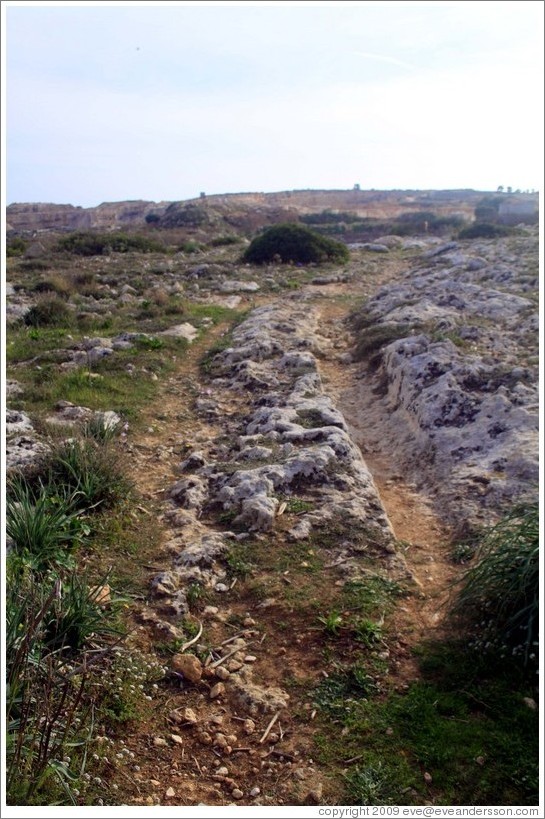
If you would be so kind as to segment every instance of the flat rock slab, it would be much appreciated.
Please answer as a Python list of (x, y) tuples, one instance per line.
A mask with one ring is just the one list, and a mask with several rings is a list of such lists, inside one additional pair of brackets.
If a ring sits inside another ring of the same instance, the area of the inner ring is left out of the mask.
[(182, 324), (173, 326), (161, 332), (157, 333), (157, 335), (168, 336), (176, 338), (181, 338), (191, 343), (197, 338), (199, 331), (192, 325), (186, 322)]

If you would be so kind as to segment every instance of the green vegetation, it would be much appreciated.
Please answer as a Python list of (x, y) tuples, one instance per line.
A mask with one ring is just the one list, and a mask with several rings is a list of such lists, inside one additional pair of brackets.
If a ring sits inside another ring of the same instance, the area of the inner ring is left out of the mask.
[(19, 257), (23, 256), (27, 248), (27, 242), (19, 237), (17, 237), (7, 242), (6, 247), (6, 254), (7, 258)]
[(214, 247), (229, 246), (242, 243), (242, 239), (240, 236), (232, 235), (223, 235), (210, 240), (208, 243), (208, 247)]
[(65, 301), (55, 296), (52, 297), (44, 296), (25, 314), (24, 321), (27, 326), (36, 327), (67, 327), (73, 322), (73, 313), (67, 305)]
[(355, 358), (359, 361), (376, 352), (392, 342), (409, 335), (410, 331), (410, 326), (406, 323), (380, 323), (361, 330), (357, 341), (355, 353)]
[(513, 509), (495, 526), (480, 535), (474, 561), (464, 578), (454, 611), (473, 635), (474, 643), (479, 650), (493, 650), (507, 654), (515, 661), (520, 660), (525, 665), (536, 665), (538, 650), (539, 594), (539, 511), (537, 505)]
[(371, 217), (362, 217), (356, 213), (325, 210), (318, 213), (300, 215), (300, 221), (306, 224), (315, 226), (315, 229), (321, 233), (336, 235), (348, 234), (352, 235), (360, 241), (371, 241), (379, 236), (390, 235), (404, 236), (419, 235), (436, 235), (443, 236), (459, 229), (465, 224), (465, 219), (460, 216), (439, 216), (431, 211), (423, 211), (407, 212), (390, 219), (382, 219)]
[(305, 227), (294, 224), (284, 224), (269, 228), (253, 239), (243, 256), (243, 261), (258, 264), (275, 262), (284, 263), (314, 263), (319, 264), (326, 261), (341, 262), (347, 261), (349, 257), (348, 249), (345, 245), (327, 238)]
[(459, 231), (458, 236), (459, 239), (493, 238), (512, 235), (517, 232), (515, 228), (504, 225), (487, 222), (477, 222)]
[(57, 250), (71, 253), (80, 256), (91, 256), (105, 254), (112, 252), (120, 253), (135, 252), (147, 253), (152, 252), (165, 253), (166, 249), (162, 243), (137, 234), (112, 233), (104, 234), (89, 231), (87, 232), (75, 232), (61, 238), (57, 244)]
[(400, 590), (379, 576), (347, 584), (331, 611), (319, 619), (330, 638), (328, 648), (333, 654), (334, 671), (311, 693), (321, 727), (316, 739), (320, 761), (342, 771), (346, 784), (346, 803), (364, 805), (420, 805), (429, 801), (437, 805), (533, 805), (538, 803), (538, 718), (534, 699), (538, 688), (534, 675), (537, 651), (538, 515), (536, 506), (513, 509), (499, 524), (476, 536), (476, 556), (462, 583), (452, 625), (465, 630), (462, 638), (417, 647), (421, 677), (404, 688), (394, 689), (380, 664), (384, 647), (391, 653), (397, 637), (391, 634), (387, 616)]
[[(124, 631), (119, 613), (124, 600), (113, 592), (111, 572), (102, 571), (96, 550), (98, 543), (104, 543), (103, 510), (108, 507), (108, 528), (117, 520), (126, 535), (128, 528), (123, 510), (130, 493), (119, 456), (110, 440), (101, 435), (90, 438), (73, 438), (54, 450), (38, 472), (9, 480), (6, 505), (9, 552), (7, 556), (6, 635), (6, 763), (7, 802), (13, 805), (82, 804), (80, 797), (91, 789), (90, 768), (96, 774), (99, 756), (90, 752), (99, 723), (104, 730), (138, 716), (146, 705), (146, 688), (159, 677), (158, 668), (149, 663), (145, 670), (138, 669), (134, 651), (127, 653), (120, 646)], [(110, 562), (122, 539), (119, 529), (107, 555)], [(86, 568), (82, 567), (81, 554), (86, 553)]]

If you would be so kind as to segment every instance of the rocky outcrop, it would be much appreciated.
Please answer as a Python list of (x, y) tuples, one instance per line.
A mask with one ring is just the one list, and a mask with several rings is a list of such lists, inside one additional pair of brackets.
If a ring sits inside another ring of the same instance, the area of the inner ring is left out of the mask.
[[(380, 354), (371, 358), (375, 389), (381, 396), (373, 412), (380, 415), (381, 437), (387, 437), (390, 452), (420, 486), (434, 495), (452, 522), (477, 521), (508, 504), (536, 498), (538, 478), (538, 330), (537, 279), (529, 262), (537, 256), (535, 238), (445, 245), (425, 253), (420, 262), (392, 286), (383, 287), (365, 306), (366, 329), (361, 334), (377, 332), (381, 325), (394, 328), (398, 338), (383, 346)], [(369, 396), (361, 394), (361, 413), (369, 403)]]

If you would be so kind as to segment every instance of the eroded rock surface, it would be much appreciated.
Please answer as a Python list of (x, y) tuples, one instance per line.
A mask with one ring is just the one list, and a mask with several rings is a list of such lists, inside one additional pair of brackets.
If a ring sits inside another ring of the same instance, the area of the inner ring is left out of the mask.
[(538, 479), (538, 332), (537, 277), (531, 266), (537, 255), (534, 238), (524, 238), (449, 244), (428, 252), (394, 284), (382, 288), (365, 305), (367, 332), (374, 333), (380, 324), (396, 328), (397, 338), (369, 359), (376, 399), (371, 399), (368, 382), (360, 389), (360, 413), (372, 408), (370, 435), (383, 452), (386, 439), (390, 454), (420, 486), (435, 496), (451, 521), (477, 521), (508, 504), (535, 498)]

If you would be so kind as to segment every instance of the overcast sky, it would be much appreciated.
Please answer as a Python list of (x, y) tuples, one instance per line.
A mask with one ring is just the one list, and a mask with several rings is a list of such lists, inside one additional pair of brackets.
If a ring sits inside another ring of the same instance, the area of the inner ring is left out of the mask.
[(450, 188), (494, 190), (500, 185), (523, 189), (540, 188), (543, 174), (543, 2), (447, 2), (323, 2), (182, 3), (4, 3), (6, 47), (6, 202), (53, 202), (89, 206), (127, 199), (180, 200), (208, 193), (325, 188)]

